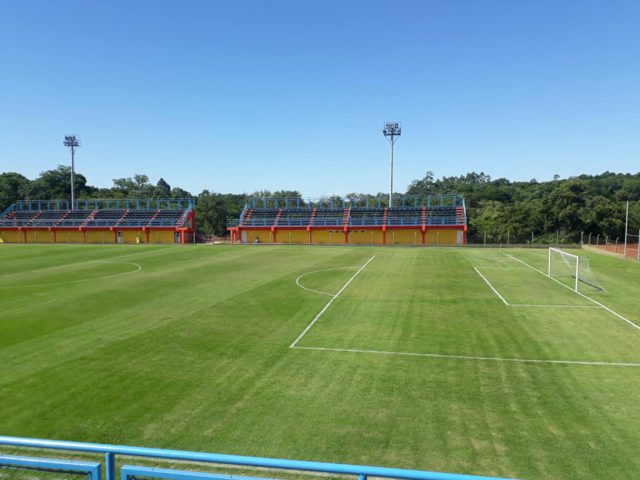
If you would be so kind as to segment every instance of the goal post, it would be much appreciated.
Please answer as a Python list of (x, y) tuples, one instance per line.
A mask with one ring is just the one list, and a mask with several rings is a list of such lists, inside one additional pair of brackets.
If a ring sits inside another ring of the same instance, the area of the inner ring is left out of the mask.
[(548, 257), (547, 276), (556, 279), (562, 277), (567, 277), (571, 278), (571, 287), (575, 292), (579, 292), (581, 286), (587, 286), (591, 289), (604, 290), (597, 280), (590, 268), (590, 263), (588, 258), (573, 254), (551, 246), (548, 250)]
[[(548, 251), (548, 270), (547, 275), (551, 278), (554, 276), (571, 276), (575, 278), (574, 287), (574, 291), (578, 292), (579, 288), (580, 258), (578, 255), (572, 254), (556, 248), (550, 247)], [(560, 265), (555, 264), (551, 261), (553, 256), (559, 256), (562, 260), (564, 264), (564, 269), (560, 263)], [(552, 265), (557, 267), (553, 272), (552, 270)]]

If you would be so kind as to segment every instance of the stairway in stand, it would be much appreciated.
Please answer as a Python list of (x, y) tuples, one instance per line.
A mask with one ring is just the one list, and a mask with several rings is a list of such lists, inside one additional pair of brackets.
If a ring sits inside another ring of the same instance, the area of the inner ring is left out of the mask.
[(248, 209), (245, 213), (244, 218), (243, 216), (241, 224), (243, 225), (247, 225), (248, 221), (251, 219), (253, 212), (253, 210), (252, 209)]
[(348, 207), (344, 209), (343, 214), (342, 225), (343, 227), (347, 227), (349, 225), (351, 213), (351, 209), (352, 208)]
[(278, 224), (279, 219), (282, 213), (283, 208), (279, 208), (274, 220), (273, 226), (277, 226)]
[(317, 211), (317, 208), (313, 208), (312, 211), (309, 221), (308, 225), (307, 226), (309, 227), (313, 225), (314, 219), (316, 215)]

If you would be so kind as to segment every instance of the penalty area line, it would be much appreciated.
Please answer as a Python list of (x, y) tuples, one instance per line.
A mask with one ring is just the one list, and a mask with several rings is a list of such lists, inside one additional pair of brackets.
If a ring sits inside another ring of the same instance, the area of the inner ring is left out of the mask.
[(491, 289), (502, 301), (505, 305), (510, 307), (543, 308), (577, 308), (596, 309), (600, 309), (604, 307), (596, 305), (569, 305), (559, 304), (555, 305), (551, 304), (513, 304), (508, 302), (503, 295), (501, 295), (495, 287), (491, 283), (486, 276), (481, 273), (479, 269), (482, 268), (489, 268), (487, 267), (473, 267), (476, 272), (484, 281)]
[(556, 279), (548, 275), (542, 271), (523, 261), (507, 253), (506, 256), (524, 265), (559, 284), (580, 296), (592, 302), (628, 324), (636, 329), (640, 330), (640, 326), (634, 322), (626, 318), (603, 304), (584, 294), (580, 292), (576, 292), (575, 290)]
[(602, 309), (602, 307), (595, 305), (568, 305), (560, 304), (556, 305), (552, 304), (510, 304), (509, 307), (516, 307), (539, 308), (567, 308), (590, 309)]
[(297, 344), (306, 334), (320, 318), (324, 313), (331, 305), (342, 293), (349, 285), (368, 265), (375, 257), (374, 255), (353, 274), (349, 279), (341, 288), (336, 294), (332, 295), (329, 300), (321, 310), (314, 318), (294, 341), (289, 348), (295, 348)]
[(430, 353), (399, 352), (363, 349), (331, 348), (323, 347), (297, 346), (292, 346), (291, 348), (303, 350), (308, 350), (349, 353), (358, 353), (375, 354), (397, 356), (424, 357), (444, 359), (448, 359), (478, 361), (488, 361), (514, 363), (547, 364), (573, 365), (596, 366), (633, 367), (640, 367), (640, 363), (626, 362), (583, 361), (577, 360), (528, 359), (522, 358), (508, 358), (479, 356), (457, 355)]

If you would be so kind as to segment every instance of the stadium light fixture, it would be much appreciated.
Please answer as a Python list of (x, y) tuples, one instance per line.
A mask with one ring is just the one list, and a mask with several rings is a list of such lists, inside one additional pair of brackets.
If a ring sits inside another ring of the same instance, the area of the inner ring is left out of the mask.
[(389, 204), (389, 208), (393, 207), (392, 206), (393, 196), (393, 178), (394, 156), (394, 145), (398, 138), (401, 134), (401, 127), (399, 122), (388, 122), (384, 124), (383, 134), (389, 142), (391, 147), (390, 170), (390, 183)]
[(65, 135), (63, 145), (71, 149), (71, 210), (74, 210), (75, 200), (75, 160), (74, 162), (75, 154), (75, 149), (80, 146), (80, 140), (77, 135)]

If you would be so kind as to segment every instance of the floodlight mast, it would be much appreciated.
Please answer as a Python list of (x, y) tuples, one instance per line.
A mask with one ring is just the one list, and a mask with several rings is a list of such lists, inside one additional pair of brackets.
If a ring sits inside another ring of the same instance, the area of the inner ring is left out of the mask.
[(79, 138), (75, 135), (65, 135), (63, 144), (67, 147), (70, 147), (71, 151), (71, 206), (70, 210), (74, 210), (75, 202), (75, 164), (74, 160), (75, 154), (75, 149), (80, 146), (80, 142)]
[(401, 128), (399, 122), (388, 122), (384, 124), (383, 134), (389, 142), (391, 147), (390, 168), (390, 181), (389, 204), (389, 208), (393, 207), (392, 206), (393, 198), (393, 180), (394, 158), (394, 145), (398, 138), (401, 134)]

